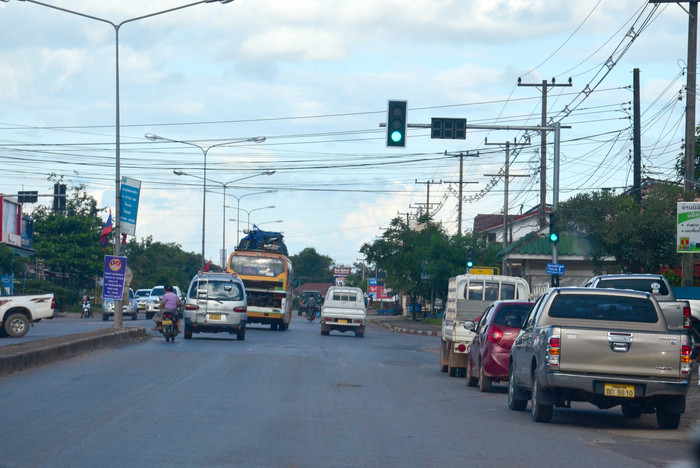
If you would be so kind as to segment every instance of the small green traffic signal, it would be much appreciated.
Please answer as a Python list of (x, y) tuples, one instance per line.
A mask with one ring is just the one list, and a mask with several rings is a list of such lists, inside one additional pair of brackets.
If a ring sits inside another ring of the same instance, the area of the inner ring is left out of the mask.
[(558, 241), (559, 237), (557, 233), (550, 233), (549, 236), (549, 240), (554, 243)]
[(558, 216), (556, 212), (549, 213), (549, 236), (548, 234), (549, 241), (556, 244), (559, 239), (558, 220)]
[(388, 101), (387, 128), (387, 146), (396, 147), (406, 147), (407, 109), (407, 101)]
[(470, 269), (472, 268), (474, 264), (473, 259), (473, 247), (470, 246), (467, 248), (466, 259), (467, 268)]

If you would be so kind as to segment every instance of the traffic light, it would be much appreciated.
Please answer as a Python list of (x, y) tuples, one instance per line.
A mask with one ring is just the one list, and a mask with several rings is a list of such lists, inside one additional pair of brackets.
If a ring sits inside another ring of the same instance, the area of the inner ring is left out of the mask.
[(467, 267), (468, 269), (472, 268), (474, 264), (473, 259), (473, 247), (469, 246), (467, 249), (467, 253), (466, 257), (467, 263)]
[(21, 203), (36, 203), (38, 200), (38, 191), (19, 191), (18, 194), (18, 202)]
[(549, 235), (548, 237), (550, 241), (555, 244), (558, 242), (559, 238), (558, 220), (558, 216), (556, 212), (549, 213)]
[(466, 139), (466, 118), (431, 118), (431, 139)]
[(390, 147), (405, 147), (406, 143), (407, 113), (407, 101), (389, 101), (388, 104), (387, 127), (387, 135), (386, 144)]
[(64, 211), (66, 208), (66, 184), (60, 184), (56, 183), (54, 186), (53, 211)]

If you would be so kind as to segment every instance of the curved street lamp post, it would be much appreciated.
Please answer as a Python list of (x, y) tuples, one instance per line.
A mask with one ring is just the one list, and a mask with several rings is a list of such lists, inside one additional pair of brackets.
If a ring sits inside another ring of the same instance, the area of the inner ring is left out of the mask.
[(202, 262), (202, 270), (205, 265), (205, 225), (206, 203), (206, 183), (208, 179), (206, 178), (207, 162), (207, 154), (212, 148), (226, 146), (237, 143), (248, 142), (261, 143), (265, 141), (266, 137), (256, 137), (245, 139), (234, 140), (215, 144), (207, 146), (198, 145), (189, 141), (179, 140), (172, 139), (149, 133), (145, 134), (145, 136), (148, 140), (155, 141), (159, 140), (182, 144), (198, 148), (203, 153), (203, 177), (201, 177), (204, 182), (203, 192), (202, 213), (202, 244), (201, 248)]
[[(115, 23), (109, 20), (95, 16), (64, 8), (34, 0), (17, 0), (30, 3), (108, 24), (112, 26), (115, 32), (115, 58), (116, 117), (115, 128), (116, 138), (115, 161), (115, 210), (116, 214), (115, 218), (114, 231), (115, 240), (114, 253), (117, 257), (120, 253), (120, 237), (121, 232), (120, 217), (121, 200), (120, 191), (121, 189), (120, 184), (121, 180), (120, 169), (120, 94), (119, 90), (120, 86), (119, 79), (119, 32), (121, 27), (125, 24), (206, 3), (217, 3), (225, 4), (230, 3), (234, 0), (202, 0), (176, 7), (128, 19), (119, 23)], [(123, 301), (119, 299), (115, 301), (114, 322), (114, 328), (121, 328), (123, 325)], [(8, 3), (9, 0), (2, 0)]]

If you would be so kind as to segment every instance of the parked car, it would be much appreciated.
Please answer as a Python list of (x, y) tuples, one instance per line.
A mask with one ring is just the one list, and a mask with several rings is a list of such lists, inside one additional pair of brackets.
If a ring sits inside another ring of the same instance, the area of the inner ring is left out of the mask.
[(213, 272), (203, 272), (193, 277), (187, 292), (184, 310), (184, 339), (191, 339), (194, 333), (213, 333), (226, 332), (230, 334), (236, 334), (238, 340), (244, 340), (247, 320), (247, 302), (245, 288), (241, 279), (236, 274)]
[(492, 383), (508, 380), (508, 365), (511, 347), (534, 303), (525, 301), (506, 300), (493, 302), (485, 311), (479, 321), (466, 321), (464, 327), (476, 334), (469, 348), (467, 366), (467, 385), (471, 387), (478, 386), (481, 392), (490, 392)]
[[(129, 287), (129, 301), (123, 304), (123, 317), (130, 315), (132, 320), (138, 320), (138, 313), (135, 307), (135, 294), (133, 290)], [(110, 317), (114, 316), (114, 305), (115, 301), (111, 299), (104, 299), (102, 307), (103, 311), (102, 315), (103, 321), (108, 321)]]
[[(147, 319), (152, 319), (155, 314), (160, 310), (161, 297), (165, 294), (164, 286), (162, 285), (160, 286), (156, 286), (152, 288), (149, 295), (147, 299), (145, 310)], [(173, 286), (173, 291), (179, 298), (183, 297), (181, 290), (178, 286)], [(182, 317), (182, 308), (178, 308), (178, 313), (181, 319)]]
[(146, 312), (146, 307), (149, 295), (150, 295), (151, 289), (139, 289), (135, 291), (135, 305), (137, 312)]
[(303, 291), (299, 297), (298, 314), (299, 316), (303, 315), (306, 311), (306, 305), (309, 298), (313, 297), (316, 303), (317, 307), (320, 307), (323, 303), (323, 297), (320, 292), (316, 291)]

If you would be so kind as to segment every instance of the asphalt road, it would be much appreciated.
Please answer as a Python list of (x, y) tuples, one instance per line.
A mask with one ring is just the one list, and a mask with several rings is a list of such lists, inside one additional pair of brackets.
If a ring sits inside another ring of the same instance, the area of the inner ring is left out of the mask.
[[(565, 462), (568, 467), (612, 466), (621, 467), (664, 466), (690, 456), (689, 431), (660, 431), (647, 419), (626, 420), (617, 409), (603, 411), (583, 404), (571, 410), (556, 410), (551, 424), (532, 423), (529, 413), (514, 412), (507, 409), (505, 387), (497, 385), (493, 394), (484, 394), (465, 386), (465, 379), (449, 378), (438, 370), (439, 337), (396, 334), (372, 326), (363, 339), (332, 331), (330, 336), (321, 336), (319, 322), (310, 324), (295, 317), (287, 333), (251, 326), (243, 343), (228, 335), (197, 335), (191, 340), (168, 343), (151, 331), (154, 338), (100, 351), (0, 378), (1, 467), (32, 466), (369, 466), (546, 466)], [(99, 326), (112, 326), (99, 320)]]

